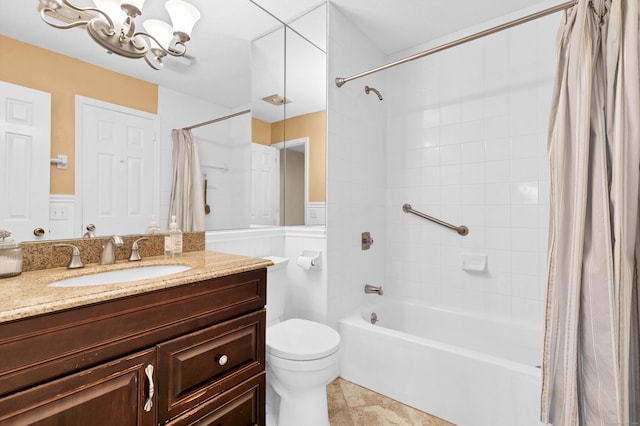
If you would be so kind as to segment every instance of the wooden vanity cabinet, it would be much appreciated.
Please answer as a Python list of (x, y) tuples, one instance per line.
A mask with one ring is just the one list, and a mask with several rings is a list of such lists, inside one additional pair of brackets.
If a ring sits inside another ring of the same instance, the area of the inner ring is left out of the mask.
[(0, 424), (17, 425), (49, 425), (64, 426), (106, 424), (124, 426), (133, 426), (137, 425), (152, 426), (156, 424), (155, 407), (152, 405), (156, 399), (149, 392), (151, 382), (146, 378), (145, 369), (150, 365), (154, 365), (155, 351), (151, 349), (125, 358), (102, 364), (94, 368), (88, 369), (5, 397), (0, 400)]
[(265, 332), (266, 268), (79, 307), (65, 311), (0, 324), (0, 425), (173, 425), (263, 425), (265, 421)]

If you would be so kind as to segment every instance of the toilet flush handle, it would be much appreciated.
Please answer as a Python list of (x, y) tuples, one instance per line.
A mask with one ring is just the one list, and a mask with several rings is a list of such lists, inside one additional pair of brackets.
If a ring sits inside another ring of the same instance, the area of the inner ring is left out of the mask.
[(223, 366), (227, 364), (228, 360), (228, 356), (224, 354), (219, 356), (217, 361), (218, 363), (218, 365)]

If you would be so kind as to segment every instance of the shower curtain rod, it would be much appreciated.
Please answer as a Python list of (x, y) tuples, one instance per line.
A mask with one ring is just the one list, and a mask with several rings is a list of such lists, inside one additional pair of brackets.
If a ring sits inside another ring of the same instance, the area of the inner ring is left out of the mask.
[(242, 111), (222, 117), (211, 120), (193, 125), (188, 127), (184, 127), (183, 130), (189, 130), (207, 125), (226, 120), (241, 115), (252, 112), (250, 111), (252, 110), (249, 109)]
[(346, 83), (350, 81), (408, 62), (466, 43), (503, 30), (511, 28), (548, 15), (567, 9), (577, 4), (578, 0), (570, 0), (557, 5), (508, 22), (479, 32), (438, 46), (402, 59), (346, 78), (338, 77), (335, 80), (337, 87), (341, 87)]

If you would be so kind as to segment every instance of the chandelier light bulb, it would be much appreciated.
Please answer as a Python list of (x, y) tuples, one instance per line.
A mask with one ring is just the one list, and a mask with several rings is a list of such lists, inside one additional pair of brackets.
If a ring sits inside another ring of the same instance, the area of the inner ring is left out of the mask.
[(167, 23), (163, 21), (155, 19), (149, 19), (144, 21), (143, 25), (146, 31), (156, 39), (160, 44), (160, 46), (152, 39), (150, 40), (152, 49), (156, 49), (159, 47), (166, 49), (164, 50), (169, 49), (171, 42), (173, 38), (173, 30), (171, 26)]
[(122, 0), (121, 3), (122, 6), (132, 6), (136, 8), (141, 14), (145, 0)]
[(182, 0), (169, 0), (165, 3), (165, 7), (169, 14), (173, 25), (173, 31), (181, 40), (186, 41), (190, 39), (191, 33), (194, 25), (200, 18), (200, 14), (197, 8), (190, 4)]
[(121, 7), (121, 2), (118, 0), (93, 0), (93, 2), (98, 10), (99, 9), (109, 16), (114, 22), (123, 23), (127, 16), (125, 12)]

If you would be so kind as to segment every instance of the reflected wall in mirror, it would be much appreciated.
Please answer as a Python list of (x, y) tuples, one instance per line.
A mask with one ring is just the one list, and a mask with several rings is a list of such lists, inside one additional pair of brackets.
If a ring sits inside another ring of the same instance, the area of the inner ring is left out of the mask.
[[(285, 25), (281, 29), (254, 42), (252, 61), (254, 89), (252, 142), (254, 142), (252, 172), (261, 188), (254, 192), (252, 203), (252, 219), (254, 224), (269, 225), (320, 225), (325, 223), (326, 139), (326, 4), (321, 4)], [(277, 69), (275, 62), (281, 60), (286, 79), (282, 92), (267, 89), (276, 85), (276, 76), (266, 76), (261, 73), (262, 69)], [(284, 58), (276, 57), (273, 46), (279, 44), (273, 41), (280, 38), (284, 39)], [(277, 165), (273, 171), (269, 166), (275, 161)]]
[[(3, 0), (0, 5), (0, 80), (51, 93), (50, 153), (52, 157), (62, 154), (68, 156), (68, 168), (60, 169), (54, 164), (46, 164), (50, 177), (44, 238), (80, 238), (91, 220), (76, 211), (77, 200), (82, 198), (84, 190), (79, 186), (75, 172), (79, 166), (75, 151), (76, 135), (75, 96), (79, 95), (157, 115), (160, 131), (153, 136), (160, 153), (157, 165), (159, 180), (151, 191), (157, 192), (156, 217), (162, 229), (166, 231), (171, 161), (171, 129), (184, 127), (253, 107), (252, 88), (252, 42), (280, 28), (294, 16), (304, 16), (318, 4), (318, 0), (292, 1), (286, 10), (293, 15), (276, 18), (261, 8), (270, 6), (261, 1), (191, 0), (203, 16), (192, 33), (187, 60), (167, 59), (163, 71), (153, 71), (143, 62), (105, 54), (82, 29), (56, 30), (41, 22), (37, 12), (37, 3), (20, 0)], [(250, 227), (251, 223), (251, 202), (256, 196), (251, 194), (251, 135), (257, 132), (249, 114), (193, 130), (201, 150), (202, 173), (209, 183), (208, 202), (212, 211), (207, 217), (207, 230)], [(166, 19), (161, 2), (146, 2), (144, 16)], [(267, 74), (279, 75), (280, 84), (271, 86), (275, 92), (285, 93), (283, 61), (276, 70)], [(122, 229), (95, 229), (98, 236), (123, 233)], [(33, 235), (13, 235), (17, 241), (33, 239)], [(270, 126), (279, 121), (284, 123), (284, 107), (279, 118), (268, 122)], [(284, 35), (282, 35), (279, 56), (284, 61)], [(91, 0), (76, 0), (80, 6), (92, 6)], [(286, 140), (285, 131), (281, 130), (280, 142)], [(6, 193), (0, 195), (6, 203)]]

